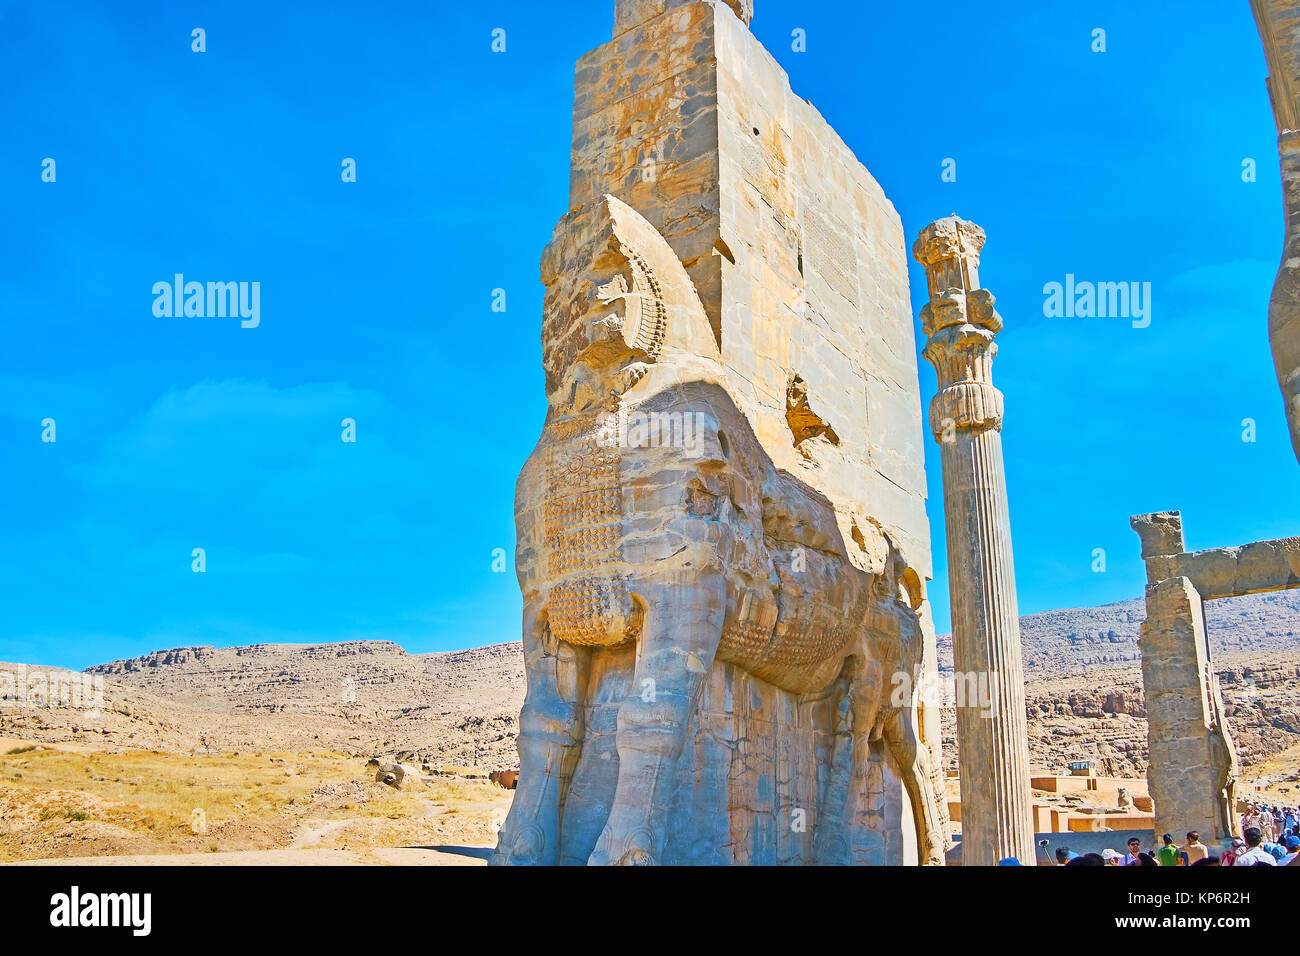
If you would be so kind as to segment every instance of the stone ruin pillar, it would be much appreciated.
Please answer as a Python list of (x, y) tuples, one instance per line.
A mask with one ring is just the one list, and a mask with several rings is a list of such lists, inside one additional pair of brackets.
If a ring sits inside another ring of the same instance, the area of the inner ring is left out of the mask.
[(979, 286), (977, 270), (985, 233), (976, 225), (953, 216), (933, 222), (922, 231), (912, 251), (927, 273), (930, 301), (921, 311), (923, 331), (929, 338), (922, 355), (935, 366), (939, 389), (930, 406), (930, 427), (941, 447), (955, 671), (958, 697), (956, 710), (963, 828), (962, 865), (992, 865), (1011, 855), (1028, 864), (1036, 859), (1031, 815), (1025, 700), (1006, 486), (1000, 434), (1004, 397), (991, 383), (991, 363), (997, 349), (993, 339), (1002, 326), (991, 294)]
[(1292, 0), (1250, 0), (1264, 47), (1269, 70), (1268, 87), (1277, 128), (1284, 202), (1285, 228), (1283, 254), (1270, 301), (1268, 326), (1276, 372), (1282, 391), (1294, 452), (1300, 461), (1300, 10)]
[[(1223, 714), (1224, 709), (1218, 682), (1212, 667), (1203, 608), (1203, 594), (1184, 571), (1198, 576), (1196, 555), (1186, 555), (1180, 513), (1175, 511), (1133, 516), (1129, 522), (1140, 538), (1149, 581), (1145, 590), (1146, 617), (1140, 631), (1139, 645), (1148, 728), (1148, 781), (1154, 805), (1155, 832), (1181, 835), (1197, 829), (1206, 843), (1236, 836), (1235, 787), (1238, 772), (1235, 751)], [(1233, 553), (1226, 550), (1210, 556), (1220, 565)], [(1209, 597), (1223, 596), (1211, 589)]]

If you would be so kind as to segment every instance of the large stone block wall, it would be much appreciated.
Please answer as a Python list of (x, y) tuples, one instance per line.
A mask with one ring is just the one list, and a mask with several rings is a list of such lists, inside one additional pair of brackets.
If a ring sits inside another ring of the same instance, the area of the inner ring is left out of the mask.
[[(685, 264), (712, 322), (735, 393), (772, 460), (830, 496), (839, 509), (856, 509), (880, 522), (924, 580), (931, 574), (919, 383), (907, 277), (907, 252), (901, 220), (879, 185), (814, 107), (791, 91), (787, 75), (728, 5), (691, 1), (630, 27), (580, 60), (576, 71), (570, 205), (576, 209), (612, 192), (656, 226)], [(807, 383), (808, 405), (835, 431), (839, 445), (820, 439), (796, 449), (787, 420), (787, 396), (791, 372)]]

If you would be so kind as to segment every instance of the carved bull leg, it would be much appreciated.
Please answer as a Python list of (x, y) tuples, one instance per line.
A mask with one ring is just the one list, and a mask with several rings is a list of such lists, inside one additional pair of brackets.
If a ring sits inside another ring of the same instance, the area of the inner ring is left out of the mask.
[(897, 706), (892, 697), (897, 687), (892, 663), (866, 655), (865, 660), (854, 657), (847, 660), (844, 673), (851, 682), (848, 695), (851, 700), (852, 730), (852, 763), (842, 807), (836, 807), (845, 825), (851, 825), (865, 784), (871, 758), (871, 741), (882, 739), (894, 760), (912, 810), (917, 833), (919, 862), (924, 865), (944, 865), (944, 836), (939, 825), (936, 799), (932, 789), (928, 748), (922, 745), (916, 730), (913, 708), (910, 699)]
[[(1235, 798), (1237, 771), (1237, 760), (1230, 739), (1221, 731), (1222, 722), (1217, 722), (1209, 731), (1210, 752), (1216, 780), (1222, 784), (1216, 793), (1217, 814), (1219, 818), (1217, 838), (1228, 839), (1238, 835), (1235, 820)], [(1216, 694), (1216, 712), (1220, 712), (1221, 704)]]
[(1216, 795), (1217, 832), (1215, 837), (1222, 839), (1235, 837), (1234, 828), (1234, 814), (1232, 808), (1232, 799), (1235, 788), (1234, 784), (1230, 782), (1225, 788)]
[(658, 862), (662, 849), (667, 805), (671, 795), (675, 765), (683, 749), (688, 723), (696, 707), (703, 680), (713, 662), (721, 637), (725, 608), (725, 582), (722, 575), (681, 572), (638, 591), (647, 605), (632, 691), (620, 706), (617, 727), (619, 774), (613, 804), (603, 832), (588, 862), (593, 865), (652, 865)]
[[(847, 786), (839, 813), (845, 832), (851, 830), (862, 800), (871, 761), (871, 744), (881, 708), (882, 694), (889, 693), (882, 686), (879, 662), (868, 655), (851, 657), (846, 660), (842, 676), (848, 680), (847, 701), (851, 720), (850, 747), (851, 758)], [(853, 863), (851, 858), (844, 863)]]
[(582, 700), (588, 651), (582, 648), (574, 648), (552, 639), (538, 604), (525, 605), (523, 633), (528, 688), (520, 718), (519, 749), (520, 771), (511, 810), (500, 833), (498, 846), (491, 860), (492, 864), (555, 865), (559, 852), (561, 800), (564, 784), (576, 761), (583, 734)]
[(896, 763), (909, 799), (917, 832), (919, 862), (923, 865), (945, 865), (944, 835), (940, 829), (936, 795), (932, 789), (928, 748), (921, 743), (915, 727), (914, 710), (909, 706), (903, 706), (891, 714), (884, 724), (882, 735)]
[(848, 865), (852, 863), (847, 835), (851, 830), (862, 780), (855, 770), (857, 766), (855, 746), (854, 702), (846, 675), (856, 666), (854, 660), (848, 660), (844, 671), (832, 687), (830, 695), (833, 702), (832, 719), (832, 741), (829, 780), (823, 806), (817, 816), (814, 834), (813, 861), (823, 865)]

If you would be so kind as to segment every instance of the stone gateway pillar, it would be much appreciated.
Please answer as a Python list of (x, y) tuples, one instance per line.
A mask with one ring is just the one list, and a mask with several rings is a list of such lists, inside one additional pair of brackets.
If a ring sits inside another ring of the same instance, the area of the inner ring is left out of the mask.
[(542, 257), (542, 357), (547, 407), (537, 444), (521, 470), (514, 509), (527, 694), (520, 716), (518, 785), (493, 864), (943, 864), (948, 835), (935, 707), (926, 706), (938, 661), (924, 582), (931, 576), (920, 392), (903, 223), (882, 189), (749, 30), (752, 0), (615, 0), (612, 39), (581, 58), (575, 73), (568, 209)]
[(1177, 510), (1132, 516), (1129, 523), (1140, 538), (1147, 575), (1145, 594), (1146, 614), (1139, 641), (1148, 725), (1149, 778), (1157, 832), (1183, 833), (1197, 829), (1206, 840), (1226, 840), (1238, 834), (1235, 794), (1239, 768), (1208, 640), (1203, 605), (1205, 601), (1300, 587), (1300, 537), (1260, 541), (1235, 547), (1186, 552), (1181, 515)]
[(956, 708), (963, 829), (962, 865), (992, 865), (1011, 855), (1028, 864), (1036, 860), (1031, 814), (1024, 687), (1007, 497), (1000, 432), (1004, 397), (991, 383), (991, 364), (998, 348), (993, 340), (1003, 323), (993, 307), (994, 297), (979, 285), (977, 269), (985, 234), (977, 225), (952, 216), (927, 225), (912, 250), (927, 272), (930, 301), (920, 312), (927, 343), (922, 354), (936, 369), (939, 389), (930, 406), (930, 428), (941, 447), (957, 704)]

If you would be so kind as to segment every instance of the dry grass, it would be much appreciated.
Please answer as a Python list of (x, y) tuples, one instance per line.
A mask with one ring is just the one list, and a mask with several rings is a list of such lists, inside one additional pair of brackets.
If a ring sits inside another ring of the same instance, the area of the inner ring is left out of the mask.
[[(493, 839), (492, 824), (509, 804), (510, 794), (482, 781), (438, 777), (420, 789), (400, 792), (373, 782), (373, 771), (357, 758), (329, 752), (267, 752), (190, 755), (149, 751), (99, 752), (55, 747), (16, 749), (0, 757), (0, 861), (76, 855), (114, 855), (126, 853), (213, 852), (236, 849), (277, 849), (308, 842), (311, 846), (394, 846), (436, 842), (439, 835), (482, 843)], [(207, 832), (194, 833), (191, 823), (196, 810), (201, 810)]]
[(290, 799), (303, 800), (324, 780), (355, 779), (358, 761), (339, 756), (328, 758), (276, 755), (286, 762), (284, 766), (271, 763), (268, 757), (233, 754), (197, 756), (182, 756), (143, 751), (114, 754), (85, 754), (46, 749), (0, 758), (0, 786), (32, 791), (68, 791), (96, 796), (105, 808), (116, 811), (119, 803), (159, 825), (189, 826), (191, 813), (196, 808), (203, 809), (210, 824), (237, 817), (263, 813), (287, 805)]

